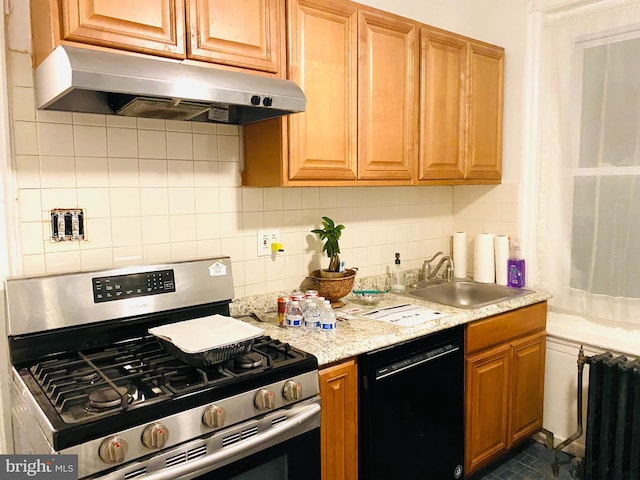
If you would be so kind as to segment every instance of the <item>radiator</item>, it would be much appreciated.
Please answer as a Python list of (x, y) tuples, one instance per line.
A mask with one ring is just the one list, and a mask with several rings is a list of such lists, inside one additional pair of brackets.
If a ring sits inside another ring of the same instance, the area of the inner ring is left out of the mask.
[(608, 352), (588, 358), (589, 370), (588, 404), (587, 411), (584, 467), (584, 480), (640, 480), (640, 360), (630, 360), (623, 356), (616, 356)]

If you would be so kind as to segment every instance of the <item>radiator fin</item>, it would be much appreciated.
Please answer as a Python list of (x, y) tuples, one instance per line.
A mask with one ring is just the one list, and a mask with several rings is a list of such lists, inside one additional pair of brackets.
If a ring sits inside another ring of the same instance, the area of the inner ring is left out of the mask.
[(590, 358), (588, 402), (584, 468), (584, 480), (640, 480), (640, 360), (630, 360), (623, 356), (614, 356), (610, 351)]

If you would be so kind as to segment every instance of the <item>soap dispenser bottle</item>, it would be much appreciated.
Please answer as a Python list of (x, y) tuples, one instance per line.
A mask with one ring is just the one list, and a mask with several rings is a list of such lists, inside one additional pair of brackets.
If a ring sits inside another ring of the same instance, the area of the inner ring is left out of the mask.
[(520, 247), (516, 239), (511, 247), (510, 255), (508, 261), (508, 286), (518, 288), (523, 288), (525, 285), (525, 261), (522, 257)]
[(400, 257), (400, 253), (395, 253), (395, 264), (393, 267), (391, 277), (391, 291), (397, 293), (402, 293), (406, 290), (405, 281), (405, 272), (401, 265)]

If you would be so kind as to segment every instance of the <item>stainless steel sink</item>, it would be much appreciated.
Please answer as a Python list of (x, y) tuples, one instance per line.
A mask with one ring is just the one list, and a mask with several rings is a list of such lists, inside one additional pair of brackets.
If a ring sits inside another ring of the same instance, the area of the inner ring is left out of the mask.
[(513, 288), (495, 284), (486, 284), (463, 280), (457, 280), (449, 282), (427, 282), (419, 285), (408, 293), (423, 300), (464, 309), (477, 308), (522, 296), (532, 292), (530, 290)]

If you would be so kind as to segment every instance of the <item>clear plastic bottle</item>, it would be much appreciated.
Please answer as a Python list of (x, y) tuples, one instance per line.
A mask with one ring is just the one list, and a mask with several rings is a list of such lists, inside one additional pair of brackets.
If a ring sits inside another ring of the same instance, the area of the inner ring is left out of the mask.
[(308, 330), (314, 330), (320, 327), (320, 323), (321, 311), (315, 298), (305, 298), (306, 306), (304, 316), (304, 327)]
[(391, 291), (395, 293), (402, 293), (406, 290), (405, 281), (405, 272), (401, 265), (400, 257), (400, 253), (395, 253), (395, 264), (392, 270), (391, 275)]
[(336, 329), (336, 318), (332, 308), (329, 300), (324, 300), (321, 312), (320, 319), (320, 329), (324, 332), (333, 333)]
[(291, 300), (289, 307), (286, 314), (286, 323), (287, 327), (301, 327), (303, 322), (303, 315), (302, 310), (300, 304), (298, 300)]

